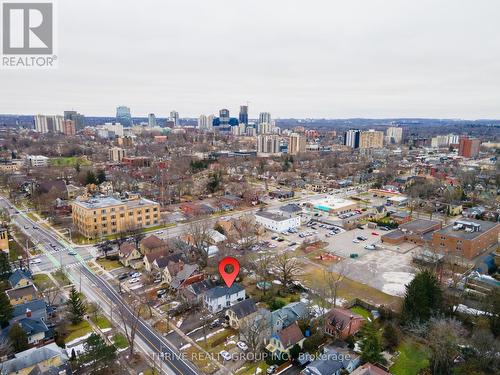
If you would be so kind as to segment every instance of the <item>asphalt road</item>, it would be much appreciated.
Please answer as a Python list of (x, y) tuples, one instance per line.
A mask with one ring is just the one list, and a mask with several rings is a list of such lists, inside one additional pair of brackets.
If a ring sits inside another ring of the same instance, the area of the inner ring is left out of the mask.
[[(73, 283), (84, 292), (88, 299), (95, 302), (110, 314), (114, 313), (116, 319), (119, 309), (124, 312), (125, 321), (130, 325), (133, 315), (130, 309), (117, 292), (104, 280), (89, 269), (86, 264), (86, 260), (91, 259), (92, 255), (89, 247), (74, 247), (54, 233), (35, 222), (24, 213), (13, 206), (7, 199), (0, 197), (0, 207), (7, 209), (11, 217), (11, 221), (27, 236), (31, 238), (43, 255), (36, 256), (43, 262), (32, 266), (34, 271), (38, 270), (50, 271), (59, 268), (62, 264)], [(140, 341), (139, 346), (147, 356), (155, 355), (158, 363), (162, 360), (162, 374), (189, 375), (201, 374), (186, 359), (181, 357), (172, 346), (144, 321), (140, 320), (137, 326), (137, 337)], [(69, 252), (75, 252), (77, 255), (70, 255)]]

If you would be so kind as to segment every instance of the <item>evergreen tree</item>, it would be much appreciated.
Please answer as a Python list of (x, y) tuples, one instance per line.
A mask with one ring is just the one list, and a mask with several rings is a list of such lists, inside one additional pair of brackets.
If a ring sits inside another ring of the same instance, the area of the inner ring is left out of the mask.
[(386, 326), (383, 333), (383, 338), (385, 342), (385, 344), (389, 349), (393, 350), (398, 346), (399, 342), (399, 334), (397, 330), (393, 324), (389, 322)]
[(26, 333), (18, 323), (12, 324), (12, 326), (8, 334), (9, 339), (11, 343), (13, 350), (17, 353), (25, 350), (29, 348), (28, 337)]
[(295, 344), (290, 350), (290, 355), (291, 359), (297, 359), (299, 356), (301, 352), (301, 347), (297, 344)]
[(443, 301), (442, 292), (438, 281), (434, 274), (427, 270), (417, 274), (413, 280), (406, 286), (406, 291), (403, 303), (402, 316), (403, 322), (407, 324), (413, 322), (427, 322), (433, 315), (441, 310)]
[(12, 318), (13, 308), (8, 297), (4, 291), (0, 292), (0, 324), (1, 328), (3, 328), (7, 326), (10, 319)]
[(92, 184), (96, 185), (98, 184), (98, 180), (94, 172), (90, 170), (89, 170), (86, 175), (86, 181), (85, 179), (86, 185)]
[(10, 276), (12, 271), (11, 268), (8, 256), (8, 254), (3, 252), (0, 252), (0, 278), (5, 280), (6, 279)]
[(84, 344), (85, 354), (83, 357), (84, 363), (90, 363), (94, 366), (97, 364), (99, 364), (101, 368), (106, 367), (116, 358), (116, 347), (113, 345), (107, 345), (103, 338), (99, 335), (93, 332), (88, 338)]
[(86, 311), (86, 307), (84, 303), (81, 298), (80, 293), (79, 294), (73, 286), (70, 293), (69, 298), (67, 302), (68, 307), (71, 317), (70, 317), (72, 324), (77, 324), (83, 320), (84, 315)]
[(362, 337), (360, 346), (361, 352), (361, 358), (363, 362), (367, 362), (385, 364), (385, 359), (382, 355), (382, 346), (380, 336), (374, 323), (372, 322), (368, 322), (364, 324), (361, 330)]
[(96, 178), (98, 183), (99, 184), (100, 184), (106, 181), (106, 175), (104, 170), (103, 169), (99, 169), (101, 170), (98, 170)]

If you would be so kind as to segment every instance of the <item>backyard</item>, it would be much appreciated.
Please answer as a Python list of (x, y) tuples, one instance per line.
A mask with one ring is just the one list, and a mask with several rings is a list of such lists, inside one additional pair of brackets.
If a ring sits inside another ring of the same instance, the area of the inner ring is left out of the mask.
[(394, 364), (390, 369), (391, 374), (396, 375), (414, 375), (418, 374), (420, 370), (429, 366), (429, 359), (430, 351), (427, 347), (410, 340), (406, 340), (400, 344), (398, 348), (399, 354)]

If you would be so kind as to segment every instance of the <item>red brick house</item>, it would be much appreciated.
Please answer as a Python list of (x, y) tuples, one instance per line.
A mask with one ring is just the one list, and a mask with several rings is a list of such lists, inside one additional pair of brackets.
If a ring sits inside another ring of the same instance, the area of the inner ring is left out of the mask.
[(361, 328), (365, 322), (365, 319), (361, 316), (355, 313), (350, 310), (342, 308), (333, 308), (326, 313), (325, 332), (327, 334), (341, 339), (345, 339), (350, 336), (356, 334)]

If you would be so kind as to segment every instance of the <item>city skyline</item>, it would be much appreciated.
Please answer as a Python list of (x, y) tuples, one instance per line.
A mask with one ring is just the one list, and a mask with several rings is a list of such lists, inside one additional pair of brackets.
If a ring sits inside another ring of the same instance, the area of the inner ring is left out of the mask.
[[(240, 106), (249, 102), (249, 118), (269, 110), (277, 118), (415, 118), (454, 118), (469, 119), (500, 118), (500, 108), (496, 99), (500, 93), (499, 50), (493, 47), (499, 43), (498, 20), (500, 10), (492, 0), (476, 4), (458, 4), (454, 1), (432, 2), (389, 1), (364, 3), (357, 1), (348, 3), (319, 1), (315, 7), (295, 1), (273, 3), (257, 1), (250, 8), (241, 2), (220, 1), (207, 4), (191, 1), (161, 4), (147, 1), (140, 9), (155, 9), (141, 17), (136, 3), (123, 1), (120, 8), (91, 1), (81, 5), (74, 1), (58, 3), (60, 67), (53, 70), (0, 71), (1, 93), (0, 113), (36, 114), (41, 113), (59, 113), (72, 108), (91, 116), (111, 116), (119, 103), (132, 107), (132, 113), (145, 115), (152, 113), (165, 118), (174, 107), (183, 117), (195, 117), (216, 112), (219, 108), (229, 108), (236, 114)], [(122, 21), (109, 26), (110, 13)], [(175, 14), (168, 23), (161, 22), (165, 14)], [(94, 20), (91, 30), (84, 27), (90, 17)]]

